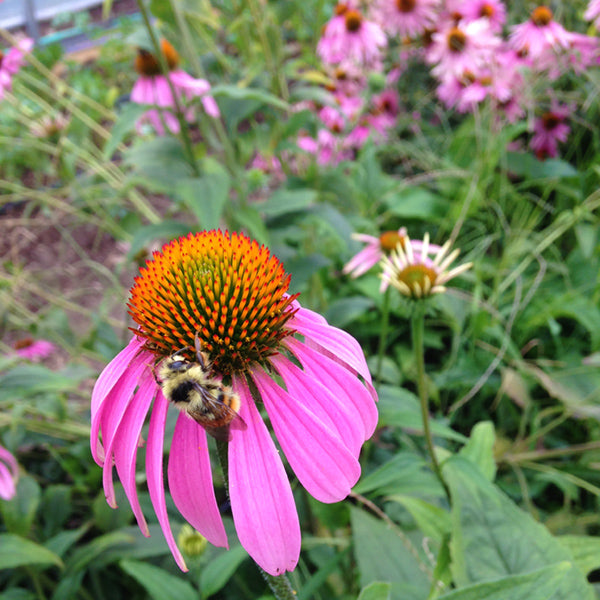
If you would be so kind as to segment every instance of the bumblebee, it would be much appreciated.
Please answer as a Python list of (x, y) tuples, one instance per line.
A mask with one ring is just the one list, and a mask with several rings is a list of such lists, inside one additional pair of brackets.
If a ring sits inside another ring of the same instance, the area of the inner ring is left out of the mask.
[(240, 399), (230, 386), (225, 385), (213, 375), (211, 362), (207, 354), (202, 351), (200, 340), (196, 334), (195, 340), (196, 362), (188, 360), (183, 353), (191, 348), (185, 347), (163, 360), (159, 365), (157, 382), (166, 398), (172, 402), (176, 408), (200, 424), (212, 437), (222, 441), (230, 441), (230, 428), (245, 429), (246, 425), (238, 414)]

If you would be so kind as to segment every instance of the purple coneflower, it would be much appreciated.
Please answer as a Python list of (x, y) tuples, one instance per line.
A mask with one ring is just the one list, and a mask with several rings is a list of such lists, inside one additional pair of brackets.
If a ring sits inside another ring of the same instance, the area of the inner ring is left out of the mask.
[[(146, 112), (140, 120), (140, 123), (149, 122), (159, 135), (164, 135), (166, 126), (173, 133), (178, 133), (180, 128), (178, 120), (170, 110), (176, 108), (176, 102), (171, 91), (172, 85), (178, 100), (190, 100), (196, 97), (200, 98), (205, 111), (210, 116), (217, 119), (220, 115), (219, 109), (214, 99), (209, 94), (211, 87), (208, 81), (194, 78), (184, 71), (178, 68), (179, 56), (171, 44), (167, 40), (161, 39), (161, 49), (169, 70), (167, 74), (163, 74), (159, 60), (151, 53), (144, 49), (139, 49), (135, 62), (135, 68), (140, 75), (131, 92), (131, 101), (140, 104), (153, 105), (157, 107)], [(193, 110), (188, 107), (184, 113), (187, 120), (191, 122), (194, 118)]]
[(470, 0), (463, 4), (461, 9), (463, 18), (468, 22), (479, 19), (483, 19), (487, 21), (491, 30), (495, 33), (500, 33), (506, 21), (506, 8), (504, 4), (501, 0)]
[(317, 52), (324, 62), (330, 64), (348, 64), (377, 70), (381, 68), (382, 49), (387, 45), (386, 37), (379, 25), (365, 18), (363, 14), (352, 3), (341, 3), (336, 6), (335, 14), (329, 22), (325, 25), (323, 34), (317, 46)]
[(32, 39), (28, 38), (23, 38), (14, 46), (4, 52), (0, 50), (0, 100), (4, 97), (5, 90), (11, 91), (12, 85), (12, 80), (14, 75), (19, 71), (22, 66), (25, 54), (31, 51), (34, 43)]
[[(150, 497), (169, 546), (178, 565), (185, 571), (186, 565), (174, 539), (167, 514), (163, 476), (163, 449), (166, 416), (171, 404), (156, 381), (153, 364), (159, 371), (163, 360), (178, 351), (194, 362), (196, 338), (210, 361), (212, 377), (224, 379), (240, 400), (239, 415), (243, 427), (232, 428), (227, 446), (229, 493), (234, 523), (241, 543), (258, 565), (273, 576), (295, 568), (300, 552), (300, 525), (291, 489), (281, 457), (262, 416), (266, 414), (288, 463), (308, 492), (321, 502), (337, 502), (346, 497), (361, 473), (357, 459), (363, 442), (372, 435), (377, 422), (376, 396), (361, 348), (349, 334), (329, 325), (323, 317), (301, 306), (288, 291), (290, 277), (269, 250), (241, 234), (206, 231), (170, 242), (150, 259), (135, 280), (129, 303), (130, 314), (139, 327), (131, 341), (102, 372), (93, 390), (91, 447), (94, 460), (103, 467), (103, 481), (108, 504), (115, 506), (112, 471), (114, 464), (142, 533), (149, 534), (136, 491), (136, 457), (146, 413), (151, 412), (146, 451), (146, 472)], [(205, 429), (182, 412), (177, 419), (168, 460), (168, 484), (173, 500), (184, 518), (214, 545), (227, 546), (227, 538), (214, 491)]]
[(0, 445), (0, 498), (4, 500), (9, 500), (14, 497), (16, 490), (16, 481), (18, 477), (18, 467), (17, 462), (13, 455), (7, 450)]
[(570, 132), (570, 127), (565, 122), (572, 112), (572, 107), (553, 103), (551, 109), (542, 114), (541, 117), (537, 118), (534, 125), (534, 133), (530, 141), (530, 146), (535, 153), (538, 159), (542, 160), (548, 158), (553, 158), (558, 156), (558, 142), (565, 143)]
[(18, 340), (13, 344), (16, 354), (20, 357), (34, 362), (48, 357), (56, 350), (56, 346), (52, 342), (42, 339), (36, 340), (30, 337), (26, 337)]
[(390, 284), (400, 291), (403, 295), (413, 299), (421, 299), (436, 294), (445, 292), (444, 284), (453, 278), (471, 268), (472, 263), (466, 263), (447, 271), (448, 267), (456, 260), (460, 250), (450, 251), (450, 241), (438, 248), (433, 259), (428, 258), (431, 248), (429, 244), (429, 236), (426, 232), (423, 241), (416, 244), (406, 236), (406, 242), (402, 245), (398, 245), (389, 256), (384, 256), (382, 260), (383, 271), (381, 275), (382, 281), (381, 289), (385, 290)]
[(372, 14), (375, 21), (380, 24), (384, 31), (392, 36), (415, 38), (434, 26), (438, 15), (437, 11), (439, 0), (377, 0), (372, 7)]

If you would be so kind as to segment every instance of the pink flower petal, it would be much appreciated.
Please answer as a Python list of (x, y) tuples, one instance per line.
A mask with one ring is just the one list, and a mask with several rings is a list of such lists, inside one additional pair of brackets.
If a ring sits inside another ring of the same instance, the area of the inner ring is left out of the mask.
[[(342, 396), (337, 397), (323, 384), (323, 380), (309, 372), (301, 369), (282, 354), (271, 358), (271, 363), (282, 378), (289, 395), (297, 401), (301, 399), (302, 405), (335, 434), (354, 456), (358, 457), (364, 438), (364, 429), (361, 418), (356, 412), (353, 405), (347, 400), (346, 392), (342, 392)], [(348, 372), (349, 376), (354, 378), (360, 385), (357, 378)], [(296, 342), (300, 346), (305, 346), (300, 342)], [(337, 367), (343, 371), (342, 366)]]
[(115, 464), (119, 478), (122, 484), (141, 531), (146, 537), (150, 536), (147, 524), (139, 503), (135, 478), (137, 453), (139, 445), (141, 432), (146, 416), (156, 392), (156, 383), (151, 375), (147, 374), (141, 381), (139, 387), (127, 408), (119, 425), (118, 430), (115, 436), (114, 451)]
[(149, 428), (146, 453), (146, 468), (148, 488), (153, 506), (168, 545), (176, 562), (183, 572), (188, 570), (184, 560), (177, 546), (171, 530), (166, 507), (163, 472), (163, 449), (166, 418), (169, 402), (159, 390), (153, 405)]
[[(91, 410), (91, 434), (90, 438), (92, 455), (96, 463), (103, 467), (105, 456), (103, 444), (98, 440), (103, 417), (107, 404), (111, 403), (111, 398), (115, 398), (114, 394), (111, 394), (116, 385), (124, 376), (132, 360), (141, 349), (143, 342), (136, 336), (130, 342), (107, 366), (100, 375), (92, 391)], [(114, 401), (118, 402), (118, 397)]]
[(372, 397), (357, 377), (336, 362), (290, 336), (285, 342), (301, 363), (305, 371), (325, 386), (338, 401), (352, 407), (350, 414), (351, 418), (362, 424), (362, 442), (371, 437), (377, 425), (378, 415), (376, 405)]
[(322, 502), (337, 502), (346, 497), (360, 476), (360, 466), (357, 460), (336, 434), (305, 407), (306, 396), (294, 398), (285, 391), (263, 372), (257, 370), (252, 374), (259, 390), (278, 440), (291, 467), (301, 483), (313, 497)]
[(16, 491), (15, 480), (18, 474), (18, 467), (17, 462), (13, 455), (7, 450), (0, 446), (0, 497), (4, 500), (9, 500), (15, 496)]
[(232, 438), (229, 444), (229, 491), (234, 521), (240, 542), (257, 564), (268, 573), (275, 576), (294, 569), (300, 554), (301, 535), (298, 517), (290, 485), (278, 452), (256, 407), (246, 383), (241, 377), (234, 376), (233, 386), (241, 400), (240, 415), (247, 425), (247, 430), (232, 430)]
[(139, 352), (132, 360), (123, 375), (109, 392), (96, 416), (100, 419), (100, 425), (105, 451), (105, 461), (103, 467), (103, 484), (108, 504), (116, 509), (112, 471), (113, 463), (113, 443), (119, 441), (117, 433), (120, 424), (131, 399), (134, 391), (144, 370), (149, 369), (148, 363), (149, 359), (147, 352)]
[(310, 342), (314, 344), (335, 361), (354, 372), (362, 376), (373, 398), (377, 400), (377, 395), (371, 381), (371, 376), (367, 366), (363, 351), (357, 341), (345, 331), (329, 325), (321, 316), (322, 322), (315, 317), (316, 313), (307, 309), (300, 307), (290, 320), (288, 326), (304, 336)]
[(227, 536), (218, 507), (214, 491), (208, 447), (207, 437), (204, 429), (186, 415), (180, 413), (175, 429), (169, 455), (168, 470), (169, 490), (178, 509), (186, 520), (211, 543), (216, 546), (228, 547)]

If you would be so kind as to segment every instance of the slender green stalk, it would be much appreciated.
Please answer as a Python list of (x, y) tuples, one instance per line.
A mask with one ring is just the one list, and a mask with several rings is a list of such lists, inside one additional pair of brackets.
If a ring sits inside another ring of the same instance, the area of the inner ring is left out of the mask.
[(375, 385), (378, 386), (380, 379), (382, 369), (383, 359), (387, 342), (387, 338), (389, 326), (390, 300), (390, 290), (388, 287), (384, 294), (382, 308), (382, 313), (381, 322), (379, 343), (377, 359), (377, 364), (375, 378)]
[(417, 371), (417, 385), (421, 408), (424, 435), (434, 471), (445, 491), (449, 500), (450, 498), (449, 490), (442, 474), (440, 466), (435, 453), (430, 425), (428, 405), (428, 398), (425, 377), (424, 348), (424, 321), (425, 317), (424, 310), (419, 306), (413, 315), (411, 320), (412, 330), (412, 339)]
[(148, 11), (143, 0), (137, 0), (137, 4), (139, 8), (146, 29), (150, 37), (154, 49), (154, 53), (161, 66), (161, 70), (165, 75), (175, 107), (175, 111), (180, 127), (180, 135), (185, 151), (187, 155), (187, 159), (193, 171), (195, 176), (199, 176), (200, 172), (195, 157), (185, 118), (172, 82), (168, 76), (169, 70), (167, 62), (161, 48), (160, 44), (150, 20)]

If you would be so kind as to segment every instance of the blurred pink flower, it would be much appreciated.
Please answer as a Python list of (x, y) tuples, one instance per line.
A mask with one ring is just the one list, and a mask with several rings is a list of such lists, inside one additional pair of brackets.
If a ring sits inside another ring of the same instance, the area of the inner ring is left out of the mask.
[[(303, 307), (287, 293), (290, 277), (269, 250), (241, 234), (207, 231), (169, 242), (147, 262), (132, 286), (129, 304), (130, 313), (139, 327), (134, 337), (100, 374), (92, 393), (91, 451), (95, 461), (103, 467), (103, 482), (108, 504), (115, 506), (112, 471), (114, 464), (142, 533), (149, 534), (136, 491), (136, 455), (146, 414), (151, 411), (146, 453), (146, 471), (150, 497), (170, 550), (181, 570), (187, 567), (173, 537), (167, 513), (163, 475), (163, 448), (166, 416), (171, 404), (155, 379), (151, 365), (180, 350), (193, 362), (196, 335), (210, 362), (211, 376), (226, 378), (239, 398), (239, 416), (245, 425), (232, 428), (227, 446), (230, 503), (235, 527), (242, 546), (267, 573), (277, 575), (295, 568), (300, 552), (300, 526), (292, 492), (280, 454), (261, 415), (263, 408), (290, 467), (306, 490), (321, 502), (338, 502), (347, 496), (360, 475), (358, 456), (363, 442), (371, 436), (377, 424), (376, 396), (361, 347), (348, 333), (329, 325), (323, 317)], [(215, 496), (205, 429), (183, 412), (178, 417), (170, 448), (167, 473), (172, 499), (184, 518), (215, 546), (229, 545)], [(275, 373), (286, 389), (272, 378)]]
[(565, 143), (570, 132), (570, 128), (565, 122), (573, 111), (573, 107), (568, 105), (560, 105), (554, 102), (550, 110), (542, 114), (541, 117), (537, 118), (534, 125), (534, 133), (530, 141), (530, 146), (540, 160), (547, 158), (553, 158), (558, 156), (558, 142)]
[(433, 28), (438, 16), (437, 11), (439, 0), (378, 0), (372, 5), (371, 12), (374, 19), (388, 35), (393, 36), (415, 38), (422, 34), (428, 29)]
[(600, 0), (590, 0), (585, 11), (583, 16), (585, 20), (589, 21), (593, 21), (593, 24), (596, 29), (600, 29)]
[(51, 342), (43, 339), (35, 340), (31, 337), (27, 337), (17, 341), (13, 346), (17, 355), (22, 358), (32, 361), (38, 361), (51, 355), (56, 350), (56, 346)]
[(18, 476), (18, 467), (17, 462), (13, 455), (7, 450), (0, 445), (0, 498), (4, 500), (9, 500), (14, 497), (16, 490), (16, 483)]
[(366, 19), (362, 13), (351, 2), (337, 4), (333, 18), (325, 26), (322, 36), (317, 45), (317, 52), (323, 61), (330, 64), (344, 64), (349, 63), (356, 66), (366, 67), (372, 70), (377, 70), (381, 69), (382, 50), (387, 44), (387, 39), (379, 25)]
[(462, 3), (462, 17), (468, 22), (479, 19), (483, 19), (488, 22), (490, 30), (495, 33), (501, 33), (503, 27), (506, 21), (506, 8), (504, 4), (501, 0), (469, 0)]
[(6, 90), (10, 91), (12, 87), (12, 78), (20, 69), (23, 63), (25, 54), (29, 53), (33, 47), (34, 43), (32, 39), (28, 38), (23, 38), (17, 42), (16, 46), (12, 47), (5, 53), (0, 50), (0, 99), (2, 99)]
[(178, 55), (170, 43), (163, 39), (160, 44), (170, 71), (166, 74), (162, 73), (159, 62), (149, 51), (139, 49), (135, 64), (139, 76), (132, 89), (130, 98), (133, 103), (152, 105), (159, 108), (150, 109), (139, 121), (138, 125), (147, 122), (151, 124), (159, 135), (165, 135), (165, 126), (173, 133), (178, 133), (180, 129), (179, 121), (171, 111), (177, 106), (171, 90), (172, 85), (178, 101), (183, 103), (181, 107), (188, 122), (195, 120), (194, 109), (186, 103), (194, 98), (199, 97), (206, 113), (213, 118), (218, 118), (220, 113), (217, 103), (210, 94), (211, 87), (208, 81), (194, 78), (183, 70), (177, 68), (179, 60)]

